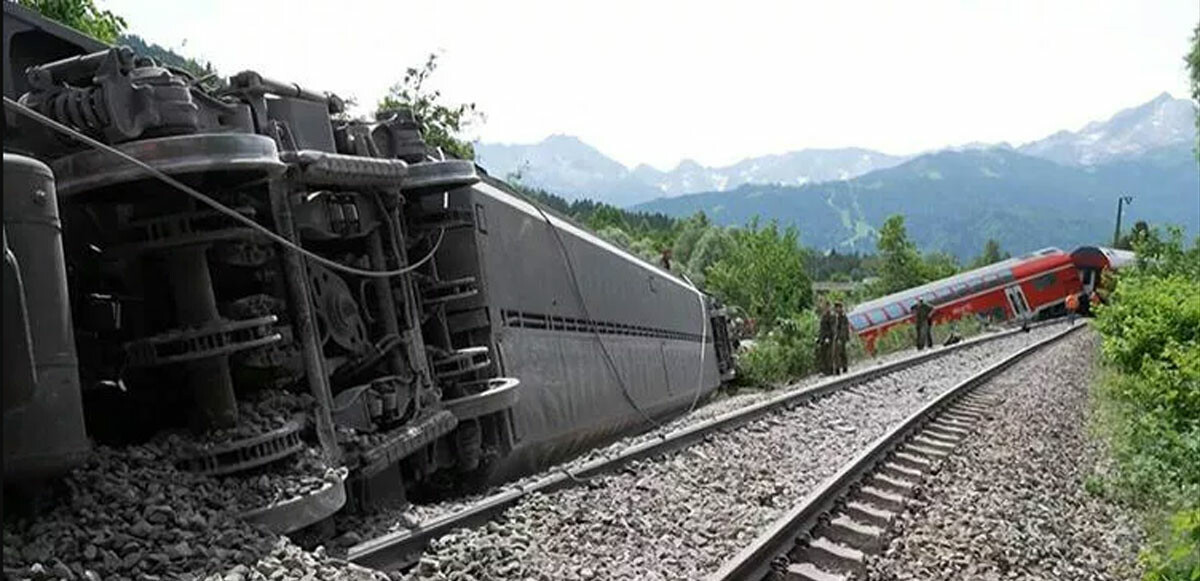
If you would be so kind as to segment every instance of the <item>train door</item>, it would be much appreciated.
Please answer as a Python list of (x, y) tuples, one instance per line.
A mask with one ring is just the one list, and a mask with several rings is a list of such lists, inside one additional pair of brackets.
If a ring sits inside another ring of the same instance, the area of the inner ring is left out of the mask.
[(1092, 268), (1083, 268), (1079, 270), (1082, 287), (1085, 293), (1090, 295), (1099, 281), (1099, 270)]
[(1005, 292), (1015, 319), (1027, 319), (1030, 315), (1030, 309), (1026, 301), (1020, 285), (1012, 285), (1005, 288)]

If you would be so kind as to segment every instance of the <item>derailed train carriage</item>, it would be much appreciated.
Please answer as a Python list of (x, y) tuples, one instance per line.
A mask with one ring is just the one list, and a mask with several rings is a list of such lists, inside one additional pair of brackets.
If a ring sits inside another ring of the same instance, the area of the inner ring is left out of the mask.
[[(734, 374), (724, 310), (691, 285), (529, 202), (469, 162), (431, 154), (412, 119), (400, 113), (374, 123), (348, 120), (338, 97), (243, 71), (218, 88), (121, 47), (110, 47), (5, 1), (4, 28), (5, 135), (4, 452), (6, 483), (55, 477), (84, 461), (92, 441), (131, 444), (180, 427), (223, 437), (176, 459), (181, 469), (223, 476), (263, 469), (308, 447), (317, 448), (329, 463), (347, 467), (350, 476), (266, 519), (280, 531), (296, 530), (341, 509), (347, 495), (360, 508), (410, 492), (502, 480), (547, 465), (692, 405)], [(247, 425), (245, 402), (277, 393), (307, 396), (290, 421), (277, 425)]]
[(1014, 320), (1041, 320), (1066, 315), (1066, 297), (1076, 295), (1083, 313), (1088, 313), (1089, 297), (1099, 283), (1103, 271), (1119, 269), (1132, 263), (1135, 257), (1133, 252), (1102, 247), (1082, 246), (1069, 254), (1057, 248), (1047, 248), (978, 268), (859, 304), (848, 315), (850, 325), (865, 343), (868, 350), (874, 352), (874, 342), (884, 334), (914, 321), (914, 307), (919, 297), (934, 308), (932, 323), (937, 324), (972, 316), (995, 322)]

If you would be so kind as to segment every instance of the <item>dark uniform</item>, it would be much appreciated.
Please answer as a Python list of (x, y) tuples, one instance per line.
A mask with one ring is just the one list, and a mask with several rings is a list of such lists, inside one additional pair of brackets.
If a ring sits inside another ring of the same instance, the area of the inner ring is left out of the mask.
[(850, 337), (850, 326), (848, 318), (844, 313), (842, 305), (838, 302), (836, 309), (834, 328), (833, 363), (834, 373), (837, 374), (845, 373), (848, 369), (848, 362), (846, 345)]
[(932, 307), (920, 298), (913, 308), (916, 330), (916, 346), (918, 350), (928, 347), (932, 347), (931, 319)]
[(826, 375), (833, 374), (833, 367), (831, 359), (832, 355), (832, 346), (834, 335), (834, 328), (835, 318), (832, 312), (826, 306), (822, 312), (819, 325), (819, 332), (816, 349), (816, 361), (820, 373)]

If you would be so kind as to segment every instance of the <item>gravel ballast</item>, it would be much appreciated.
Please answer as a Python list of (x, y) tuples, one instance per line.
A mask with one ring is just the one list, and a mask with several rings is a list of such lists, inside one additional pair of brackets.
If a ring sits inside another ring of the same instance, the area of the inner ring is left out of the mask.
[[(778, 389), (770, 390), (753, 389), (730, 395), (719, 394), (707, 403), (703, 402), (691, 411), (644, 432), (622, 438), (605, 446), (598, 447), (549, 470), (494, 487), (484, 493), (455, 498), (428, 504), (416, 504), (376, 511), (368, 515), (337, 515), (337, 529), (342, 535), (333, 542), (333, 550), (340, 552), (362, 540), (393, 532), (411, 529), (419, 524), (457, 511), (488, 496), (520, 489), (563, 469), (573, 471), (595, 461), (614, 458), (627, 449), (653, 440), (657, 440), (673, 432), (779, 396), (783, 394), (807, 388), (830, 379), (826, 376), (812, 375)], [(917, 354), (915, 347), (853, 363), (849, 369), (850, 373), (878, 367)]]
[(408, 579), (696, 579), (712, 572), (803, 496), (873, 440), (941, 392), (1005, 355), (1062, 329), (1056, 324), (963, 350), (859, 385), (808, 405), (774, 413), (665, 457), (631, 464), (621, 473), (597, 477), (580, 486), (545, 495), (531, 495), (494, 522), (481, 528), (458, 531), (437, 540)]
[(1084, 482), (1103, 455), (1102, 444), (1089, 437), (1087, 429), (1088, 392), (1098, 340), (1092, 329), (1084, 329), (1007, 370), (987, 385), (988, 396), (999, 401), (990, 417), (946, 459), (939, 471), (925, 480), (917, 503), (897, 519), (895, 537), (883, 553), (867, 562), (870, 580), (1005, 579), (1137, 579), (1136, 556), (1141, 539), (1136, 521), (1121, 509), (1085, 491)]
[(118, 449), (99, 446), (86, 464), (59, 482), (45, 500), (49, 506), (34, 518), (21, 518), (8, 507), (3, 525), (3, 554), (5, 579), (129, 580), (194, 580), (225, 581), (325, 579), (355, 581), (387, 578), (320, 553), (307, 553), (285, 540), (236, 519), (238, 511), (313, 489), (307, 469), (324, 470), (324, 465), (306, 453), (291, 461), (283, 471), (248, 477), (211, 478), (177, 470), (169, 460), (169, 445), (149, 444)]

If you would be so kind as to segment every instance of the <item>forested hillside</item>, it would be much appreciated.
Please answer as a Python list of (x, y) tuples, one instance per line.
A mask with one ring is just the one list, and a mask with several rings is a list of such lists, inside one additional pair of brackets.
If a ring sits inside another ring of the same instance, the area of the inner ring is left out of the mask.
[(1004, 149), (938, 152), (850, 180), (800, 186), (745, 186), (733, 191), (691, 195), (639, 204), (634, 209), (683, 217), (702, 210), (718, 225), (743, 224), (755, 216), (769, 217), (799, 228), (803, 245), (846, 252), (874, 248), (878, 229), (889, 214), (905, 214), (913, 240), (923, 249), (947, 252), (964, 260), (976, 253), (991, 238), (1015, 254), (1047, 246), (1067, 248), (1082, 244), (1110, 243), (1117, 196), (1132, 195), (1135, 199), (1125, 218), (1181, 225), (1191, 234), (1200, 230), (1200, 167), (1186, 144), (1155, 150), (1138, 158), (1090, 167), (1069, 167)]

